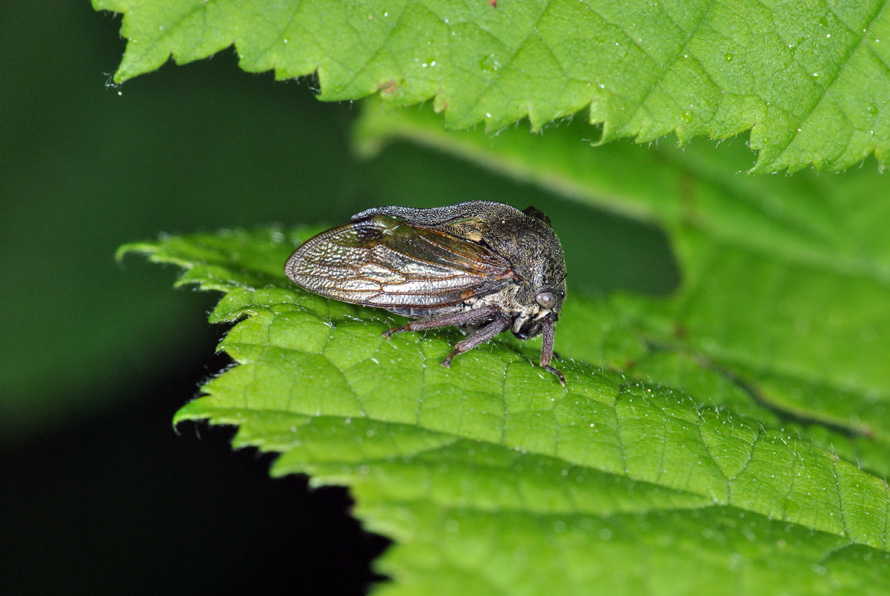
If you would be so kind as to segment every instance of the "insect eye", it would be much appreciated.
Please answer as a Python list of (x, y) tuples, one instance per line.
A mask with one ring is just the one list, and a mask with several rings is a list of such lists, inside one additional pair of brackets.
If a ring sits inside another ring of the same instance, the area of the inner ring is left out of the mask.
[(554, 294), (551, 292), (541, 292), (536, 295), (536, 300), (540, 306), (546, 309), (551, 309), (554, 307), (556, 300)]

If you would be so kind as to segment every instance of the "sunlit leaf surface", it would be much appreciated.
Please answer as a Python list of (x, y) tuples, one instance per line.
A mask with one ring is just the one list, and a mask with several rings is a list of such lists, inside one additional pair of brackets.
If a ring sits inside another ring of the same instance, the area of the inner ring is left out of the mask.
[(798, 2), (787, 5), (742, 1), (721, 3), (704, 0), (684, 2), (541, 0), (534, 2), (444, 2), (440, 1), (360, 2), (205, 0), (92, 0), (95, 8), (124, 14), (121, 32), (129, 43), (114, 80), (120, 81), (160, 68), (171, 56), (178, 64), (203, 59), (234, 44), (243, 69), (252, 72), (272, 70), (281, 80), (316, 73), (322, 100), (351, 100), (378, 93), (391, 104), (406, 105), (432, 100), (452, 130), (483, 123), (492, 131), (527, 117), (535, 129), (551, 121), (584, 110), (586, 119), (602, 127), (585, 135), (605, 142), (628, 136), (644, 143), (673, 132), (681, 141), (700, 135), (721, 139), (751, 129), (751, 148), (759, 151), (756, 170), (843, 169), (874, 153), (881, 161), (887, 158), (890, 134), (890, 7), (879, 0), (834, 3)]

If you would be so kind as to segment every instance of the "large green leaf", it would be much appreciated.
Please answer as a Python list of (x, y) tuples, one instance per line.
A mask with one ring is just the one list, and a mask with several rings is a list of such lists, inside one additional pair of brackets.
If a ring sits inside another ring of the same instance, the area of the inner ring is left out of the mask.
[(874, 153), (883, 161), (890, 147), (890, 12), (881, 0), (842, 3), (798, 2), (788, 5), (740, 0), (729, 3), (559, 0), (530, 2), (444, 2), (440, 1), (362, 2), (208, 0), (93, 0), (94, 8), (124, 13), (122, 35), (129, 40), (116, 82), (159, 68), (171, 55), (179, 64), (204, 58), (235, 43), (243, 69), (253, 72), (273, 70), (279, 79), (317, 73), (322, 100), (356, 99), (378, 92), (391, 104), (407, 105), (432, 99), (437, 110), (444, 111), (448, 128), (461, 129), (482, 122), (492, 131), (527, 117), (534, 128), (587, 108), (589, 121), (603, 126), (584, 135), (606, 141), (629, 136), (643, 143), (673, 132), (682, 142), (698, 134), (720, 139), (751, 129), (750, 147), (760, 152), (756, 169), (763, 171), (806, 168), (843, 169)]
[[(186, 268), (181, 281), (225, 293), (210, 320), (237, 322), (220, 346), (239, 364), (205, 385), (205, 395), (182, 408), (176, 420), (208, 419), (214, 424), (237, 424), (236, 444), (281, 453), (273, 473), (309, 473), (315, 483), (350, 484), (357, 501), (357, 514), (372, 529), (397, 540), (378, 567), (393, 577), (378, 593), (589, 593), (594, 586), (606, 593), (655, 594), (705, 592), (711, 594), (834, 593), (883, 594), (890, 588), (890, 555), (887, 551), (889, 493), (885, 481), (791, 431), (768, 428), (754, 417), (706, 404), (734, 385), (725, 375), (707, 379), (711, 390), (693, 399), (676, 386), (646, 383), (598, 360), (562, 360), (566, 388), (531, 362), (536, 348), (500, 339), (459, 357), (450, 370), (437, 366), (457, 337), (453, 332), (399, 335), (386, 342), (380, 333), (396, 321), (384, 312), (327, 301), (292, 287), (282, 275), (283, 261), (306, 234), (259, 229), (168, 239), (124, 248)], [(645, 356), (634, 329), (655, 329), (666, 314), (639, 300), (596, 301), (575, 297), (560, 323), (557, 344), (564, 357), (592, 355), (593, 346), (610, 355)], [(714, 367), (697, 363), (705, 375)]]

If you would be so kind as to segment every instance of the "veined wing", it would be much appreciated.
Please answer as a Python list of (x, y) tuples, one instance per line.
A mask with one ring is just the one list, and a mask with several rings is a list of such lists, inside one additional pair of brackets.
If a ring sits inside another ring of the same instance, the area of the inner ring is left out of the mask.
[(324, 296), (347, 302), (379, 307), (420, 317), (441, 308), (456, 305), (470, 298), (496, 291), (515, 279), (510, 262), (483, 246), (430, 228), (417, 227), (383, 216), (374, 216), (318, 234), (303, 245), (288, 259), (285, 270), (288, 277), (297, 285)]

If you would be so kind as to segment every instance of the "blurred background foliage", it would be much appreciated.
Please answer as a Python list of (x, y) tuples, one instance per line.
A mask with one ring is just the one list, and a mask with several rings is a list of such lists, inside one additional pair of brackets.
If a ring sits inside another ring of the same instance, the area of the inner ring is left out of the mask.
[(266, 457), (219, 448), (231, 438), (225, 431), (169, 426), (173, 412), (196, 394), (199, 383), (228, 363), (212, 351), (225, 330), (205, 323), (216, 296), (171, 290), (175, 270), (154, 268), (137, 259), (114, 262), (114, 251), (122, 243), (176, 233), (277, 223), (284, 225), (337, 223), (372, 205), (438, 206), (476, 198), (535, 206), (549, 214), (565, 245), (572, 290), (602, 294), (619, 289), (666, 295), (679, 281), (666, 239), (660, 231), (603, 211), (591, 220), (589, 209), (445, 155), (405, 143), (390, 146), (370, 161), (358, 158), (350, 145), (350, 130), (360, 106), (317, 102), (312, 80), (275, 83), (270, 75), (245, 75), (230, 50), (208, 60), (138, 78), (118, 88), (107, 86), (124, 50), (119, 16), (94, 12), (87, 2), (35, 0), (6, 6), (0, 24), (0, 189), (3, 235), (0, 296), (6, 345), (0, 375), (0, 524), (0, 593), (144, 592), (215, 593), (253, 589), (261, 576), (271, 594), (302, 586), (306, 593), (360, 593), (373, 577), (367, 563), (387, 545), (384, 539), (362, 534), (343, 489), (308, 490), (305, 478), (268, 479)]

